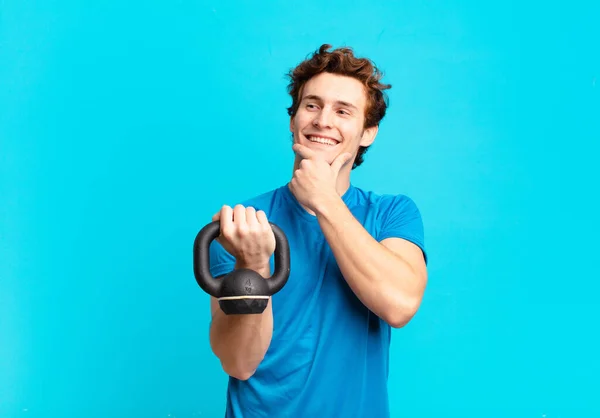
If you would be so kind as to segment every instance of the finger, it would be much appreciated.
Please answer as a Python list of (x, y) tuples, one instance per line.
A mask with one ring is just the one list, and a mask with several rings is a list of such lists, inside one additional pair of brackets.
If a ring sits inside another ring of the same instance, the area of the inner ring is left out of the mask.
[(213, 221), (223, 220), (228, 218), (231, 219), (233, 215), (232, 210), (232, 208), (227, 205), (223, 205), (219, 211), (213, 215)]
[(230, 206), (224, 205), (221, 209), (219, 216), (220, 218), (220, 235), (228, 235), (233, 229), (233, 210)]
[(246, 224), (246, 212), (245, 207), (239, 204), (234, 207), (233, 212), (233, 222), (239, 226), (245, 226)]
[(261, 210), (260, 210), (256, 212), (256, 217), (259, 224), (264, 227), (270, 227), (270, 225), (265, 212)]
[(300, 157), (304, 159), (310, 159), (315, 157), (315, 152), (307, 147), (297, 143), (292, 146), (293, 151)]
[(254, 207), (248, 207), (247, 206), (245, 215), (246, 217), (246, 221), (249, 227), (251, 228), (255, 228), (259, 226), (259, 223), (256, 216), (256, 211)]
[(342, 167), (348, 163), (352, 157), (352, 154), (348, 153), (344, 153), (337, 156), (333, 162), (332, 161), (331, 167), (336, 175), (338, 174)]

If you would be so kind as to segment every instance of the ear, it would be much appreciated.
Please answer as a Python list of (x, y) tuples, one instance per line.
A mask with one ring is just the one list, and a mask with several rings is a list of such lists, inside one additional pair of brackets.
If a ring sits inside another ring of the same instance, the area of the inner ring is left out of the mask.
[(375, 127), (368, 128), (364, 130), (361, 141), (359, 145), (364, 147), (368, 147), (369, 146), (373, 143), (378, 132), (378, 126), (373, 126)]
[(290, 119), (290, 123), (289, 128), (291, 133), (294, 133), (294, 116), (291, 116)]

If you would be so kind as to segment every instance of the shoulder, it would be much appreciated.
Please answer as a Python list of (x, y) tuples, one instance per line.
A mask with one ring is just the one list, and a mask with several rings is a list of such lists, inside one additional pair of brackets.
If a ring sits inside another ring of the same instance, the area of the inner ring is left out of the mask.
[(385, 220), (385, 217), (392, 215), (415, 215), (420, 217), (420, 211), (415, 201), (410, 197), (405, 194), (384, 194), (356, 187), (355, 186), (357, 203), (363, 206), (368, 206), (376, 210), (378, 219)]
[(411, 242), (419, 247), (425, 254), (425, 240), (424, 225), (420, 210), (413, 198), (401, 193), (395, 194), (383, 194), (361, 189), (357, 189), (357, 196), (359, 205), (366, 207), (371, 214), (373, 221), (373, 226), (371, 227), (374, 232), (374, 237), (379, 241), (391, 238), (401, 238)]

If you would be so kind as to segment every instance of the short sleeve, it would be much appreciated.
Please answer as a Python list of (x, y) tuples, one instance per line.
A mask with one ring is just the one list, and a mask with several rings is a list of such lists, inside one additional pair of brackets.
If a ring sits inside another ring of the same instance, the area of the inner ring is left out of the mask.
[(414, 201), (406, 196), (402, 195), (398, 195), (389, 198), (380, 208), (380, 231), (378, 235), (378, 240), (381, 241), (387, 238), (395, 237), (405, 239), (420, 247), (424, 255), (426, 263), (427, 261), (427, 255), (425, 247), (424, 232), (424, 227), (420, 211)]
[(210, 259), (210, 272), (213, 277), (218, 277), (228, 273), (234, 270), (235, 264), (235, 258), (231, 254), (226, 251), (222, 245), (215, 240), (213, 240), (210, 245), (209, 249)]

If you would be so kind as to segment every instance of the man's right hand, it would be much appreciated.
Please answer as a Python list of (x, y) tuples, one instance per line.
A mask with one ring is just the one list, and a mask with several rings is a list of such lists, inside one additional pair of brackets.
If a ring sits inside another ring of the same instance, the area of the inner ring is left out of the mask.
[(256, 270), (261, 270), (268, 266), (270, 257), (274, 253), (276, 244), (274, 234), (264, 211), (257, 211), (252, 207), (245, 207), (237, 204), (233, 209), (225, 204), (213, 217), (212, 221), (220, 221), (220, 234), (217, 240), (228, 252), (236, 258), (236, 266)]

